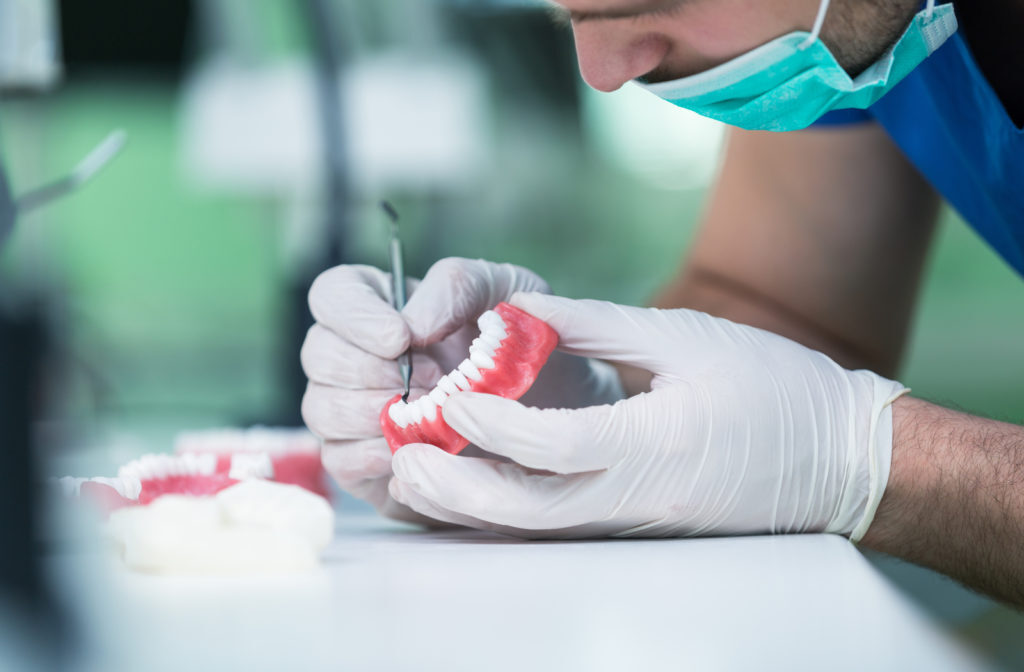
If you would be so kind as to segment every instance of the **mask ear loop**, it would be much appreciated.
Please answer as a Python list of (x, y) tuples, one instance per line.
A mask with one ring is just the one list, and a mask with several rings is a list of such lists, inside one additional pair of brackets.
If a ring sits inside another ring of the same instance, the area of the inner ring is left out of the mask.
[(930, 19), (933, 13), (935, 4), (935, 0), (927, 0), (926, 7), (925, 19)]
[[(811, 32), (807, 38), (797, 47), (802, 50), (807, 48), (817, 40), (823, 24), (829, 5), (829, 0), (822, 0)], [(930, 6), (934, 4), (934, 0), (928, 0)]]

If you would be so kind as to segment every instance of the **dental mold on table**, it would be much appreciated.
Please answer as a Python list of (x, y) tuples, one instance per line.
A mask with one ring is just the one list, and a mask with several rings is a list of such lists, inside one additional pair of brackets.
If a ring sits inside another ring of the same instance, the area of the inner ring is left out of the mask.
[(94, 510), (102, 520), (94, 536), (107, 538), (128, 568), (145, 572), (195, 574), (233, 574), (304, 571), (315, 567), (334, 530), (334, 514), (328, 498), (317, 442), (306, 431), (255, 429), (247, 430), (219, 430), (187, 433), (178, 437), (176, 454), (158, 453), (145, 455), (121, 466), (115, 477), (78, 478), (66, 477), (55, 480), (65, 504), (84, 510)]

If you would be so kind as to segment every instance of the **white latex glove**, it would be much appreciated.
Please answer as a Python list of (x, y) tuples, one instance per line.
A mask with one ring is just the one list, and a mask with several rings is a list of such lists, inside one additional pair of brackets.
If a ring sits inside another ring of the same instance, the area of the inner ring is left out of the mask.
[[(316, 323), (308, 333), (300, 355), (309, 383), (301, 408), (306, 425), (322, 439), (324, 467), (346, 491), (373, 504), (382, 514), (401, 519), (429, 523), (391, 499), (388, 493), (392, 457), (379, 424), (379, 413), (387, 401), (402, 389), (396, 358), (412, 343), (414, 347), (411, 399), (423, 394), (467, 357), (470, 343), (479, 333), (475, 325), (477, 316), (519, 291), (549, 292), (546, 282), (523, 267), (450, 257), (434, 264), (421, 282), (409, 281), (410, 297), (401, 315), (390, 306), (390, 275), (369, 266), (340, 266), (326, 271), (314, 281), (308, 301)], [(622, 397), (617, 375), (608, 365), (555, 352), (523, 402), (539, 406), (577, 407), (610, 402)]]
[(548, 322), (559, 334), (562, 351), (634, 365), (655, 374), (652, 391), (614, 404), (574, 410), (536, 410), (496, 396), (468, 393), (450, 398), (442, 410), (447, 423), (486, 451), (511, 459), (513, 463), (450, 455), (430, 446), (412, 443), (396, 452), (390, 490), (395, 499), (434, 519), (526, 537), (675, 536), (805, 532), (835, 532), (859, 540), (870, 524), (887, 482), (892, 444), (891, 403), (907, 389), (868, 371), (847, 371), (826, 356), (774, 334), (689, 310), (655, 310), (521, 293), (510, 303)]

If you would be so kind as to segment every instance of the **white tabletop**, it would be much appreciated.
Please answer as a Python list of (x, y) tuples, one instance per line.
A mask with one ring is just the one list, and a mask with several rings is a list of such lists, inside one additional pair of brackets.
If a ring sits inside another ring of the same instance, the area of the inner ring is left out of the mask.
[(129, 670), (456, 670), (968, 670), (985, 669), (906, 601), (844, 538), (826, 535), (721, 539), (577, 542), (528, 542), (468, 531), (426, 533), (372, 516), (341, 517), (338, 532), (317, 573), (239, 578), (149, 576), (127, 572), (100, 552), (58, 554), (50, 563), (84, 630), (78, 670)]

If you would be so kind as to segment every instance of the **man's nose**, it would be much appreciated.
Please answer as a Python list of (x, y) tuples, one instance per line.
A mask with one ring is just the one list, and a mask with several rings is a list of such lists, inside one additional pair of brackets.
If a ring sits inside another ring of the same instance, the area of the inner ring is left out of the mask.
[(617, 90), (624, 84), (657, 68), (668, 53), (671, 46), (665, 37), (653, 34), (639, 35), (617, 30), (608, 22), (595, 22), (591, 24), (574, 25), (574, 33), (580, 73), (587, 84), (600, 91), (609, 92)]

